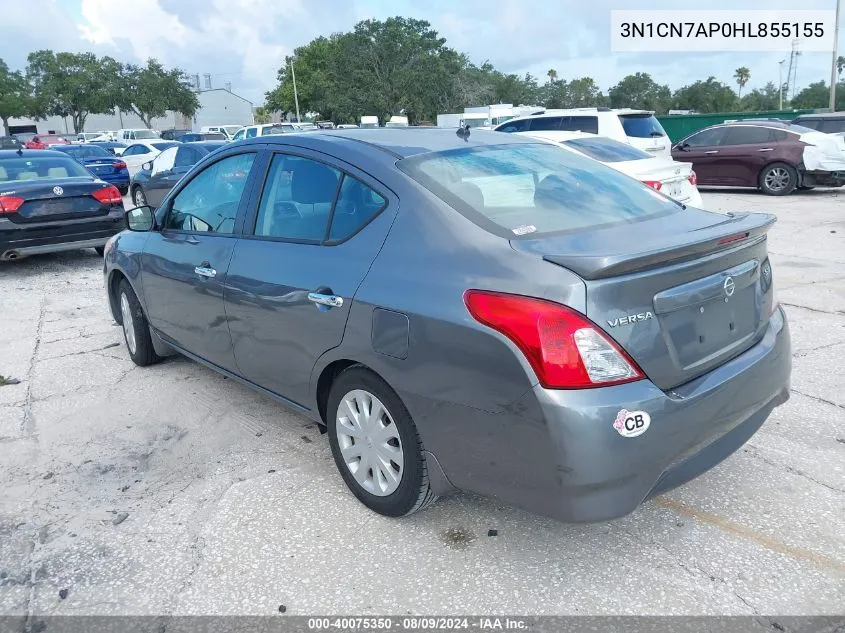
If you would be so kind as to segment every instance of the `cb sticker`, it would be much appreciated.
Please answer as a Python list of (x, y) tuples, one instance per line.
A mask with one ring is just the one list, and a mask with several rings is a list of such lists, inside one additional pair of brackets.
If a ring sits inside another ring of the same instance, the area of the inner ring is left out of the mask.
[(619, 411), (613, 424), (614, 429), (621, 435), (629, 438), (636, 437), (644, 433), (650, 427), (650, 415), (644, 411), (630, 411), (623, 409)]

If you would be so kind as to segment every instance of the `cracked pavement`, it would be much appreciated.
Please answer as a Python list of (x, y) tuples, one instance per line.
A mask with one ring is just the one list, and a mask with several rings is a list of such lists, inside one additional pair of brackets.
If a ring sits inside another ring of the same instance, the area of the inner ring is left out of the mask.
[(34, 616), (84, 614), (273, 614), (284, 604), (288, 614), (340, 613), (345, 614), (420, 613), (842, 615), (845, 592), (845, 381), (840, 370), (845, 343), (845, 192), (816, 190), (782, 198), (728, 191), (704, 192), (705, 205), (715, 210), (762, 210), (779, 215), (769, 241), (778, 295), (789, 316), (793, 340), (793, 394), (743, 449), (702, 477), (641, 507), (629, 517), (599, 525), (566, 525), (466, 493), (443, 499), (414, 517), (394, 521), (369, 512), (348, 493), (332, 461), (326, 438), (310, 422), (267, 398), (178, 356), (150, 368), (136, 368), (128, 358), (121, 332), (109, 315), (102, 287), (101, 260), (91, 251), (67, 252), (0, 265), (0, 375), (21, 380), (0, 389), (0, 615), (17, 616), (22, 627)]

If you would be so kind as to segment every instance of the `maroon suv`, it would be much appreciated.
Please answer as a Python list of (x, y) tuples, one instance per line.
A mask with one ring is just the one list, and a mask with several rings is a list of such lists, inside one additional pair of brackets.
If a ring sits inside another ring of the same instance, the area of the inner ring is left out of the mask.
[(674, 160), (693, 163), (699, 185), (712, 185), (754, 187), (769, 195), (785, 195), (797, 188), (811, 188), (815, 186), (842, 186), (845, 182), (845, 143), (837, 137), (788, 123), (766, 120), (750, 120), (709, 127), (694, 133), (675, 144), (671, 150)]

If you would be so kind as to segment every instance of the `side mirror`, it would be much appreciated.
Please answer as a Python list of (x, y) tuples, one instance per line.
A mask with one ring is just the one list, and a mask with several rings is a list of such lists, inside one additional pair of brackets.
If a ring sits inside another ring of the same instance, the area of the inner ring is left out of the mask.
[(151, 231), (154, 227), (155, 223), (155, 216), (152, 208), (148, 206), (141, 206), (128, 210), (125, 215), (127, 227), (130, 231), (143, 232)]
[(146, 162), (142, 164), (142, 169), (147, 170), (152, 170), (152, 162)]

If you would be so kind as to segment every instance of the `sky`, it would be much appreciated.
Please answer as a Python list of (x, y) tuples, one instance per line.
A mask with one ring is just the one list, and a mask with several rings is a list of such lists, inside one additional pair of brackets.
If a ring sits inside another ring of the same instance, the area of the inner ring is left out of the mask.
[[(454, 49), (466, 53), (476, 65), (488, 60), (499, 70), (521, 74), (530, 72), (545, 82), (548, 70), (554, 68), (562, 80), (591, 75), (605, 92), (628, 73), (645, 72), (674, 89), (711, 75), (735, 88), (732, 77), (737, 66), (748, 66), (752, 76), (744, 91), (778, 80), (778, 61), (788, 57), (788, 53), (611, 53), (610, 48), (610, 10), (615, 9), (681, 9), (677, 0), (612, 0), (527, 2), (523, 0), (199, 0), (0, 0), (0, 12), (6, 25), (31, 25), (22, 28), (4, 29), (0, 45), (0, 56), (11, 68), (24, 69), (28, 52), (42, 48), (71, 51), (89, 51), (137, 64), (153, 56), (168, 66), (177, 66), (191, 74), (211, 73), (213, 88), (230, 83), (233, 91), (260, 106), (266, 92), (276, 85), (276, 73), (286, 54), (318, 36), (351, 29), (359, 20), (399, 15), (427, 20)], [(798, 60), (797, 86), (830, 78), (830, 53), (805, 53)], [(766, 0), (766, 9), (834, 9), (836, 0), (803, 0), (800, 5), (788, 0)], [(710, 0), (709, 9), (752, 9), (760, 7), (759, 0)], [(845, 24), (840, 25), (838, 54), (845, 54)]]

